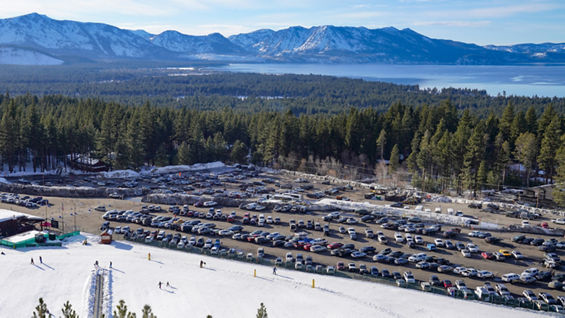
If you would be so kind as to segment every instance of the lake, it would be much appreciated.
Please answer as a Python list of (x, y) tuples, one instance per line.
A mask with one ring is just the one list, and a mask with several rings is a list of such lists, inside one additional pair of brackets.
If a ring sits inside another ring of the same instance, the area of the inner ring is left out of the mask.
[(394, 65), (372, 64), (230, 64), (212, 69), (236, 72), (248, 72), (268, 74), (313, 74), (355, 78), (359, 78), (371, 81), (379, 81), (403, 84), (418, 85), (422, 88), (445, 88), (449, 87), (478, 89), (487, 91), (490, 95), (504, 94), (508, 95), (565, 97), (565, 65), (522, 65), (502, 66), (480, 65)]

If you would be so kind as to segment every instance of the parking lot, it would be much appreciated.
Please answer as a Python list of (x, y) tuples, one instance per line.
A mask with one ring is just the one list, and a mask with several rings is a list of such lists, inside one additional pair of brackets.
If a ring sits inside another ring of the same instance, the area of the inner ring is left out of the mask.
[[(211, 240), (211, 249), (218, 238), (221, 242), (220, 249), (234, 249), (246, 255), (251, 252), (255, 258), (260, 247), (264, 252), (264, 258), (285, 262), (286, 253), (292, 253), (294, 260), (299, 253), (305, 259), (310, 255), (314, 265), (331, 266), (335, 268), (342, 262), (347, 272), (349, 264), (354, 263), (357, 273), (364, 264), (369, 272), (374, 265), (381, 274), (385, 268), (390, 274), (411, 271), (417, 280), (428, 281), (433, 274), (441, 281), (450, 280), (454, 286), (457, 280), (464, 280), (470, 290), (489, 282), (495, 287), (502, 282), (515, 298), (523, 297), (523, 290), (528, 289), (537, 294), (546, 291), (556, 297), (565, 295), (562, 290), (548, 288), (548, 282), (557, 279), (564, 280), (559, 262), (552, 268), (546, 268), (543, 263), (545, 252), (555, 253), (557, 257), (563, 257), (563, 237), (502, 231), (480, 231), (477, 236), (489, 235), (501, 240), (490, 244), (485, 238), (468, 236), (474, 228), (441, 224), (412, 217), (391, 217), (379, 211), (341, 211), (335, 210), (313, 211), (307, 207), (321, 197), (354, 201), (368, 201), (372, 204), (383, 206), (395, 204), (391, 201), (365, 199), (368, 189), (348, 186), (325, 181), (304, 180), (290, 175), (232, 170), (227, 169), (211, 178), (205, 173), (161, 176), (120, 182), (139, 187), (146, 187), (163, 194), (180, 192), (203, 198), (190, 205), (162, 205), (140, 202), (140, 198), (116, 199), (109, 198), (81, 199), (45, 197), (52, 205), (30, 210), (24, 207), (2, 203), (2, 208), (21, 210), (41, 216), (63, 220), (67, 227), (76, 227), (87, 232), (98, 233), (105, 221), (112, 228), (128, 226), (131, 235), (139, 229), (156, 241), (159, 230), (172, 236), (177, 233), (186, 246), (194, 236), (193, 242)], [(508, 211), (492, 213), (470, 208), (467, 204), (431, 202), (423, 202), (416, 204), (432, 211), (440, 209), (439, 214), (447, 214), (449, 208), (479, 221), (495, 223), (506, 227), (512, 224), (520, 225), (523, 220), (504, 216)], [(244, 205), (233, 207), (212, 204), (216, 195), (245, 201)], [(534, 220), (528, 220), (533, 227), (546, 221), (550, 227), (564, 229), (563, 225), (552, 223), (553, 215), (542, 215)], [(543, 239), (538, 246), (513, 242), (513, 238), (521, 234), (526, 237)], [(542, 274), (532, 273), (533, 283), (520, 280), (523, 271), (536, 267)], [(502, 281), (502, 276), (513, 272), (519, 276), (513, 283)], [(264, 195), (282, 200), (281, 203), (267, 203), (260, 200)], [(541, 251), (539, 246), (553, 238), (556, 242), (546, 243), (548, 251)], [(161, 207), (162, 212), (149, 211), (150, 205)], [(456, 246), (460, 241), (465, 247), (461, 253)], [(479, 278), (482, 274), (487, 275), (492, 272), (493, 278)], [(522, 255), (518, 259), (511, 253), (517, 251)], [(151, 222), (143, 224), (143, 220), (151, 217)], [(235, 225), (239, 227), (235, 231), (227, 230)], [(114, 209), (105, 220), (101, 217)], [(210, 225), (195, 227), (197, 222)], [(164, 218), (158, 222), (152, 222), (158, 217)], [(454, 246), (445, 247), (448, 240)], [(121, 235), (115, 235), (114, 239), (121, 239)], [(203, 226), (210, 229), (199, 231)]]

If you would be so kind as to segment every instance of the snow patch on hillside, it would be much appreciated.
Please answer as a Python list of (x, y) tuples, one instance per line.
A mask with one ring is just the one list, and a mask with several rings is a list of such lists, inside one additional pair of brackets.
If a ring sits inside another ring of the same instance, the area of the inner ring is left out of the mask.
[(63, 61), (41, 53), (34, 51), (16, 48), (5, 47), (0, 49), (0, 64), (25, 65), (58, 65), (63, 64)]

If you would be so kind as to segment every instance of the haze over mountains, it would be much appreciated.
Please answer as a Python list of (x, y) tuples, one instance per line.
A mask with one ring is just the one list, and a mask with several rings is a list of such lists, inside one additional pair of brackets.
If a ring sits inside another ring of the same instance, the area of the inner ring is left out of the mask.
[(305, 28), (297, 26), (277, 31), (266, 29), (225, 37), (218, 33), (201, 36), (186, 35), (175, 31), (168, 31), (155, 35), (142, 30), (126, 30), (105, 24), (55, 20), (43, 15), (33, 13), (28, 15), (0, 20), (0, 64), (53, 65), (67, 63), (113, 61), (117, 60), (134, 61), (176, 61), (201, 60), (239, 62), (343, 63), (451, 64), (503, 64), (540, 63), (565, 63), (565, 43), (521, 44), (510, 46), (483, 46), (448, 40), (432, 39), (409, 29), (400, 30), (393, 27), (374, 29), (359, 27), (320, 26)]

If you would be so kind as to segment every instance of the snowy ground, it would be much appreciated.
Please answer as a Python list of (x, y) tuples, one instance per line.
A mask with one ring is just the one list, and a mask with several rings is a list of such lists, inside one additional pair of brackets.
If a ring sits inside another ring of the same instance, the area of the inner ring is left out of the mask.
[[(52, 313), (59, 314), (64, 302), (68, 299), (82, 317), (88, 317), (88, 306), (95, 259), (106, 269), (112, 260), (113, 266), (105, 276), (106, 297), (112, 302), (111, 307), (115, 307), (120, 299), (124, 299), (129, 308), (139, 313), (144, 304), (150, 304), (158, 317), (206, 317), (209, 313), (215, 317), (254, 317), (260, 302), (265, 303), (270, 318), (285, 317), (471, 317), (491, 316), (520, 318), (543, 316), (539, 313), (461, 300), (379, 284), (279, 269), (277, 276), (273, 275), (271, 268), (251, 264), (201, 256), (184, 252), (156, 248), (124, 242), (115, 242), (111, 245), (91, 244), (84, 246), (79, 242), (85, 237), (78, 236), (60, 247), (15, 250), (0, 248), (7, 255), (0, 255), (0, 317), (23, 317), (30, 316), (40, 297), (44, 298)], [(171, 287), (158, 288), (158, 281), (171, 282)], [(207, 263), (204, 269), (199, 268), (200, 258)], [(310, 287), (313, 277), (316, 281), (316, 288)], [(39, 264), (39, 255), (43, 257), (44, 264)], [(257, 278), (253, 277), (253, 269), (257, 269)], [(96, 237), (88, 236), (89, 242), (93, 242)], [(147, 253), (151, 253), (151, 261), (147, 259)], [(32, 256), (36, 265), (29, 263)]]

